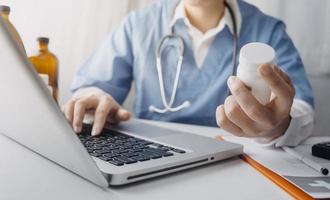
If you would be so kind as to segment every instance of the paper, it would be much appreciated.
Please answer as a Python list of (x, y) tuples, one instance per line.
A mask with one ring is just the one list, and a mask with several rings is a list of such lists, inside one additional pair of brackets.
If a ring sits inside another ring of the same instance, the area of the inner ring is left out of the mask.
[[(315, 198), (321, 198), (330, 197), (330, 176), (325, 176), (313, 169), (308, 166), (304, 163), (287, 153), (280, 148), (268, 147), (263, 147), (259, 144), (250, 139), (234, 137), (232, 136), (227, 136), (223, 138), (227, 141), (238, 143), (244, 145), (244, 152), (248, 155), (253, 159), (267, 168), (278, 174), (282, 176)], [(312, 137), (294, 149), (309, 158), (325, 167), (330, 168), (330, 161), (325, 159), (319, 158), (312, 156), (311, 151), (312, 145), (316, 143), (330, 141), (330, 137)]]
[(288, 176), (284, 176), (284, 178), (285, 178), (306, 192), (311, 196), (318, 199), (325, 198), (329, 198), (330, 196), (330, 178), (328, 177), (300, 177)]

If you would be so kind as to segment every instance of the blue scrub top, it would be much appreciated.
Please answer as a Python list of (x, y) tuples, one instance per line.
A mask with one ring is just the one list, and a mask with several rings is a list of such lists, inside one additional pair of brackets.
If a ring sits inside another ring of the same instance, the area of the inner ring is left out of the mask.
[[(184, 39), (185, 48), (183, 64), (178, 87), (177, 95), (173, 106), (181, 105), (186, 100), (191, 101), (191, 106), (177, 112), (161, 114), (149, 111), (149, 106), (153, 105), (163, 109), (160, 93), (156, 64), (156, 55), (155, 50), (160, 39), (171, 32), (169, 26), (179, 0), (160, 0), (143, 9), (131, 12), (116, 30), (106, 38), (99, 48), (80, 69), (74, 78), (70, 89), (74, 91), (80, 88), (93, 86), (99, 88), (112, 95), (121, 105), (124, 101), (134, 80), (136, 93), (134, 104), (134, 115), (139, 118), (194, 124), (216, 126), (215, 112), (218, 105), (223, 104), (228, 90), (226, 82), (232, 70), (233, 36), (227, 26), (218, 33), (209, 50), (201, 69), (197, 67), (192, 50), (192, 44), (183, 20), (179, 20), (174, 26), (173, 31)], [(255, 7), (243, 1), (237, 0), (242, 17), (242, 21), (238, 44), (239, 48), (250, 42), (260, 42), (267, 43), (276, 50), (276, 62), (290, 77), (296, 89), (296, 98), (303, 100), (314, 107), (312, 90), (306, 75), (302, 61), (293, 43), (286, 32), (284, 23), (263, 13)], [(166, 98), (169, 102), (174, 80), (179, 53), (174, 41), (169, 41), (163, 49), (162, 59)]]

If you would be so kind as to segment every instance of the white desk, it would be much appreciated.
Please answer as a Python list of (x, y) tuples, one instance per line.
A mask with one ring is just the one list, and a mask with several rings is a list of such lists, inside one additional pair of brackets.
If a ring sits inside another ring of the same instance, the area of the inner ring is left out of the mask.
[[(231, 159), (214, 164), (142, 182), (118, 188), (111, 188), (104, 190), (90, 183), (57, 165), (15, 143), (8, 139), (0, 135), (0, 200), (44, 200), (52, 199), (57, 200), (61, 199), (80, 200), (88, 199), (103, 200), (131, 199), (142, 200), (154, 200), (162, 199), (166, 200), (183, 199), (205, 199), (209, 200), (230, 199), (260, 199), (277, 200), (282, 199), (292, 199), (289, 195), (247, 164), (238, 158)], [(175, 127), (183, 130), (206, 135), (212, 137), (218, 134), (225, 134), (220, 129), (154, 122), (151, 123), (171, 128)]]

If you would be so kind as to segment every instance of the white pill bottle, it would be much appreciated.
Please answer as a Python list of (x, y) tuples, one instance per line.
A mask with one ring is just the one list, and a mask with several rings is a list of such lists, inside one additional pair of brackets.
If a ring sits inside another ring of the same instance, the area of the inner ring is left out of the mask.
[(252, 93), (261, 104), (265, 105), (270, 102), (271, 91), (269, 87), (265, 81), (259, 76), (258, 71), (259, 66), (266, 63), (271, 65), (275, 65), (275, 53), (274, 49), (270, 46), (266, 44), (262, 43), (255, 42), (253, 43), (249, 43), (242, 47), (240, 51), (239, 60), (239, 64), (237, 70), (237, 76), (244, 84), (250, 88)]

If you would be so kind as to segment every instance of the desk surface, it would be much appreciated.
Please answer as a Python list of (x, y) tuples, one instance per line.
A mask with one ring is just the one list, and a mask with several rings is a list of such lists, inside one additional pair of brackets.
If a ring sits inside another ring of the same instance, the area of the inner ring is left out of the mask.
[[(247, 164), (238, 158), (234, 158), (198, 168), (161, 177), (127, 186), (116, 188), (102, 189), (90, 183), (57, 165), (30, 151), (10, 140), (0, 135), (0, 200), (19, 200), (23, 199), (27, 200), (50, 199), (77, 199), (81, 200), (88, 199), (106, 200), (129, 199), (143, 200), (166, 199), (206, 199), (210, 200), (217, 199), (266, 199), (270, 200), (287, 199), (292, 199), (289, 195), (252, 168)], [(176, 128), (198, 134), (201, 134), (212, 137), (220, 134), (224, 135), (225, 133), (219, 129), (185, 125), (156, 122), (147, 122), (170, 128)]]

